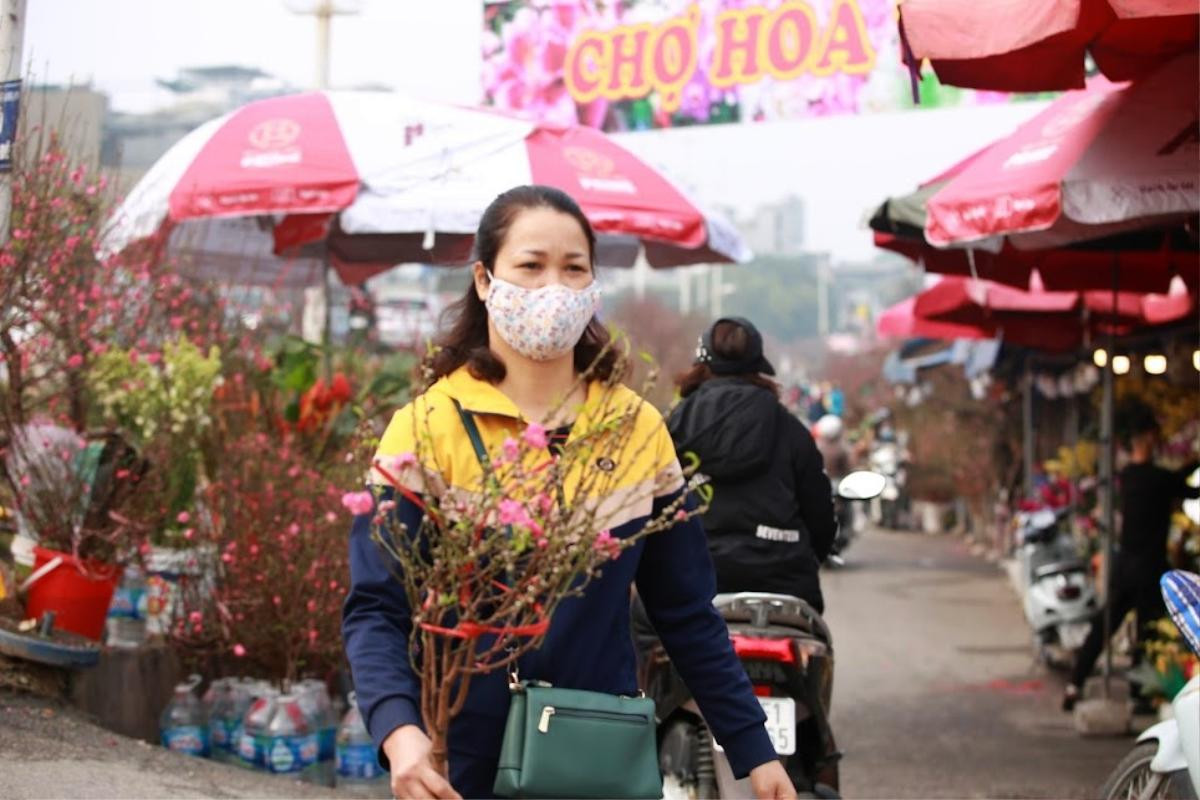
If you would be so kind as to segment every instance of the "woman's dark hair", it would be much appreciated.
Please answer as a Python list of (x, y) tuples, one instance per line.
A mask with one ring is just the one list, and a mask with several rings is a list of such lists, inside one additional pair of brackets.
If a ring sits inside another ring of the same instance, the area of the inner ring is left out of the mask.
[[(435, 347), (426, 364), (434, 380), (444, 377), (465, 364), (474, 377), (494, 384), (502, 381), (506, 373), (505, 365), (488, 346), (488, 317), (485, 304), (479, 298), (473, 280), (462, 297), (446, 309), (445, 319), (452, 320), (449, 330), (435, 341)], [(514, 187), (496, 197), (482, 215), (475, 237), (473, 255), (489, 272), (494, 269), (495, 261), (514, 220), (523, 210), (546, 208), (571, 216), (578, 222), (587, 240), (589, 264), (595, 272), (595, 235), (589, 222), (576, 202), (566, 192), (541, 184)], [(591, 376), (604, 380), (619, 378), (620, 354), (609, 345), (611, 338), (603, 324), (593, 317), (574, 349), (574, 367), (579, 372), (590, 371)]]
[[(720, 321), (712, 329), (712, 347), (714, 354), (724, 360), (737, 361), (746, 359), (749, 340), (749, 335), (745, 328), (732, 321)], [(706, 363), (698, 362), (676, 377), (676, 383), (682, 397), (688, 396), (708, 380), (718, 377)], [(747, 372), (738, 374), (719, 376), (733, 378), (769, 390), (778, 398), (780, 394), (779, 384), (765, 375), (755, 372)]]

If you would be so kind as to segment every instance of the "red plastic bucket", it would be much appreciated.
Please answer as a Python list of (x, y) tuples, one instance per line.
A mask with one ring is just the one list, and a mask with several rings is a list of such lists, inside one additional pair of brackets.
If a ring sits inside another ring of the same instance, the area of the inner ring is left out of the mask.
[(61, 559), (61, 563), (35, 580), (27, 591), (26, 616), (39, 619), (46, 610), (55, 612), (55, 626), (95, 640), (101, 640), (109, 607), (120, 573), (116, 566), (100, 562), (88, 562), (82, 566), (76, 558), (69, 554), (34, 546), (34, 573), (54, 559)]

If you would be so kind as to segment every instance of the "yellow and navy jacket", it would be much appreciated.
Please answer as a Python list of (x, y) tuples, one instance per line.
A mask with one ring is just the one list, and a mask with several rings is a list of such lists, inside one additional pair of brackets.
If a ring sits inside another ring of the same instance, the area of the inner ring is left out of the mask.
[[(521, 657), (520, 676), (562, 687), (625, 694), (637, 693), (636, 661), (630, 628), (630, 584), (634, 584), (667, 650), (739, 777), (777, 756), (764, 728), (765, 717), (730, 643), (726, 625), (710, 603), (716, 588), (704, 532), (695, 516), (642, 539), (605, 567), (582, 595), (559, 604), (542, 647)], [(350, 536), (351, 587), (343, 611), (343, 635), (360, 708), (377, 748), (397, 726), (420, 724), (419, 681), (411, 666), (407, 643), (413, 624), (406, 597), (383, 553), (371, 539), (371, 514), (356, 517)], [(504, 439), (519, 436), (526, 424), (512, 401), (491, 383), (474, 378), (464, 366), (435, 383), (428, 391), (396, 413), (382, 439), (377, 459), (417, 452), (423, 462), (405, 470), (399, 480), (416, 491), (437, 493), (445, 501), (446, 493), (469, 493), (481, 486), (481, 466), (454, 403), (473, 415), (488, 453), (497, 454)], [(596, 503), (613, 537), (629, 537), (679, 498), (685, 487), (672, 441), (659, 412), (624, 386), (609, 387), (593, 380), (577, 419), (599, 421), (611, 414), (633, 414), (633, 434), (618, 449), (579, 469), (601, 469), (615, 476), (607, 482), (586, 481), (592, 492), (572, 502)], [(464, 710), (451, 725), (450, 748), (458, 757), (494, 760), (498, 757), (509, 700), (506, 676), (499, 671), (473, 678)], [(396, 500), (398, 520), (413, 531), (421, 524), (421, 510), (387, 488), (384, 495)], [(567, 474), (563, 489), (570, 502), (583, 476)], [(590, 423), (577, 423), (572, 431), (595, 429)]]

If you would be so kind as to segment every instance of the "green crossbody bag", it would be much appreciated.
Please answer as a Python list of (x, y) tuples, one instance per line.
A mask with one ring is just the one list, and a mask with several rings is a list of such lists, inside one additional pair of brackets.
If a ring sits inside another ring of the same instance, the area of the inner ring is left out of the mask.
[[(493, 789), (499, 796), (513, 798), (570, 798), (656, 800), (662, 797), (662, 783), (657, 754), (655, 703), (647, 697), (629, 697), (583, 690), (556, 688), (541, 681), (519, 681), (514, 669), (510, 676), (511, 700)], [(482, 466), (487, 472), (487, 453), (472, 415), (454, 403)]]
[(597, 692), (557, 688), (538, 682), (528, 681), (514, 684), (494, 788), (498, 796), (514, 798), (620, 798), (655, 800), (662, 797), (662, 780), (658, 765), (654, 701), (644, 697), (626, 697)]

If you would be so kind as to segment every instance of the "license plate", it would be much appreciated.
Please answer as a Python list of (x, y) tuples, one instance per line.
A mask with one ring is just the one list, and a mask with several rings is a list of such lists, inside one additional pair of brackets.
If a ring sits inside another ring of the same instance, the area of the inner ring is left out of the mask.
[(790, 755), (796, 753), (796, 718), (795, 701), (790, 698), (758, 697), (760, 702), (767, 717), (766, 729), (778, 755)]
[(1090, 630), (1090, 624), (1085, 622), (1083, 623), (1066, 623), (1059, 626), (1058, 630), (1059, 642), (1062, 647), (1068, 650), (1075, 650), (1080, 648), (1083, 644)]

